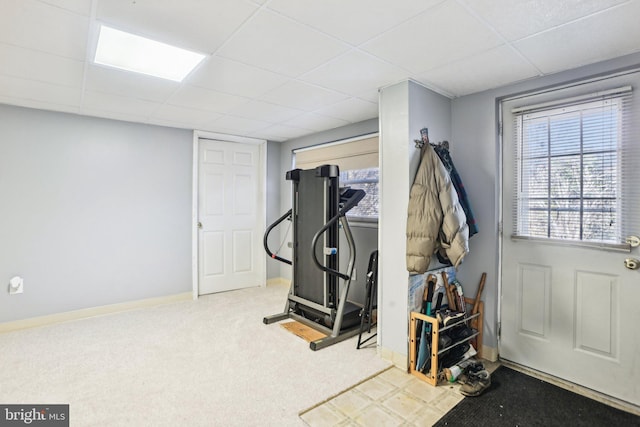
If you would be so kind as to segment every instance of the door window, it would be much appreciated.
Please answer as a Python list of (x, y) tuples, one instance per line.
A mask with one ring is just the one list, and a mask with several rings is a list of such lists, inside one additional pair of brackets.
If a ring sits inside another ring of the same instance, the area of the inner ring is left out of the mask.
[(514, 115), (516, 138), (516, 193), (513, 209), (514, 219), (514, 236), (520, 237), (617, 244), (624, 242), (623, 217), (623, 200), (626, 189), (622, 185), (623, 161), (625, 144), (624, 137), (625, 97), (618, 94), (604, 99), (590, 99), (578, 102), (555, 103), (551, 106), (528, 110), (524, 109)]

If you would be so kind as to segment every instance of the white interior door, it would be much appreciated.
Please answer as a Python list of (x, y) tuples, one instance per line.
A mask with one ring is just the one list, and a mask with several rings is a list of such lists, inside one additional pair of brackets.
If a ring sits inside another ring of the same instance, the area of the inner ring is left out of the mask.
[(264, 281), (260, 260), (260, 246), (262, 231), (260, 193), (260, 149), (260, 145), (199, 139), (198, 218), (198, 271), (200, 295), (261, 285)]
[[(522, 99), (503, 103), (503, 209), (501, 327), (499, 350), (501, 358), (541, 371), (638, 406), (640, 402), (640, 387), (637, 380), (640, 366), (640, 271), (625, 268), (624, 260), (629, 257), (640, 258), (637, 248), (628, 253), (614, 250), (610, 247), (593, 247), (546, 238), (520, 239), (512, 237), (515, 227), (514, 207), (516, 194), (529, 184), (517, 180), (515, 163), (522, 164), (525, 154), (519, 153), (520, 161), (514, 156), (517, 139), (512, 108), (524, 103), (529, 105), (532, 101)], [(580, 155), (558, 150), (559, 155), (540, 167), (552, 182), (553, 167), (562, 168), (575, 159), (576, 170), (584, 170), (589, 161), (585, 144)], [(558, 195), (566, 198), (566, 208), (544, 213), (552, 224), (564, 215), (584, 216), (582, 208), (577, 211), (570, 209), (571, 176), (558, 182)], [(636, 74), (614, 80), (597, 83), (594, 87), (566, 90), (562, 97), (573, 96), (586, 91), (600, 90), (621, 84), (637, 84), (639, 79)], [(612, 188), (631, 188), (629, 180), (639, 184), (637, 171), (618, 171), (608, 178)], [(618, 213), (637, 212), (640, 202), (637, 191), (631, 189), (614, 207)], [(586, 176), (575, 183), (579, 197), (587, 198), (587, 182), (590, 178)], [(637, 139), (625, 154), (639, 153)], [(534, 98), (533, 103), (543, 102), (554, 95), (547, 94)], [(615, 221), (638, 224), (637, 218), (619, 218)], [(618, 156), (611, 164), (620, 168), (625, 161)], [(628, 119), (640, 123), (640, 116), (636, 110)], [(551, 124), (543, 131), (550, 135), (554, 132)], [(585, 139), (588, 132), (586, 126), (579, 132)], [(591, 227), (585, 215), (583, 228)], [(637, 156), (633, 167), (639, 168)], [(638, 93), (632, 96), (637, 105)], [(571, 133), (567, 128), (558, 132)], [(564, 123), (558, 118), (559, 127)], [(563, 200), (555, 200), (560, 206)]]

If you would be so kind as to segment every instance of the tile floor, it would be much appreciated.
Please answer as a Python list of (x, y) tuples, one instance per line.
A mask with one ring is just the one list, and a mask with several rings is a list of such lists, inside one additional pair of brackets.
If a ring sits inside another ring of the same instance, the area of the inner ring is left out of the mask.
[[(395, 367), (393, 367), (315, 407), (301, 413), (300, 417), (309, 427), (340, 426), (409, 426), (423, 427), (432, 425), (465, 397), (459, 392), (459, 384), (443, 384), (435, 387)], [(488, 370), (493, 371), (498, 365), (483, 361)]]

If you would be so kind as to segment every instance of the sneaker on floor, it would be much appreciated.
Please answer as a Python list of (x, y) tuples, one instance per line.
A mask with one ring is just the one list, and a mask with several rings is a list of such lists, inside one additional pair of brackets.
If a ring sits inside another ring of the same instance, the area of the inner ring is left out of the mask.
[(456, 382), (457, 382), (462, 385), (467, 384), (465, 383), (469, 382), (469, 377), (467, 373), (462, 373), (457, 377)]
[(469, 364), (465, 367), (465, 371), (466, 373), (475, 374), (485, 369), (484, 365), (480, 362), (479, 361), (475, 361), (475, 362)]
[(460, 384), (467, 384), (470, 380), (470, 376), (474, 376), (480, 371), (485, 370), (485, 369), (482, 363), (472, 359), (467, 360), (458, 365), (464, 368), (462, 373), (457, 377), (457, 382)]
[(491, 378), (489, 372), (484, 370), (473, 373), (468, 373), (465, 384), (463, 384), (460, 390), (463, 395), (471, 397), (479, 396), (481, 394), (491, 385)]

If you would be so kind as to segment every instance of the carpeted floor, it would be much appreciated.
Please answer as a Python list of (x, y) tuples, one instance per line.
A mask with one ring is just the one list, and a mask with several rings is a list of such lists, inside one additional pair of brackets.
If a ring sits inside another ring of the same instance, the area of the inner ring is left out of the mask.
[(596, 401), (503, 366), (493, 372), (491, 387), (478, 397), (468, 397), (463, 400), (435, 424), (435, 426), (485, 426), (489, 427), (502, 426), (580, 426), (588, 427), (617, 426), (640, 426), (640, 417), (608, 406)]
[(263, 325), (262, 317), (282, 311), (288, 290), (287, 286), (267, 286), (205, 296), (196, 301), (187, 301), (10, 333), (0, 334), (0, 402), (4, 404), (70, 404), (70, 425), (78, 426), (303, 426), (297, 414), (329, 398), (388, 367), (389, 363), (377, 357), (375, 348), (356, 350), (356, 337), (316, 352), (310, 351), (308, 343), (277, 324)]

